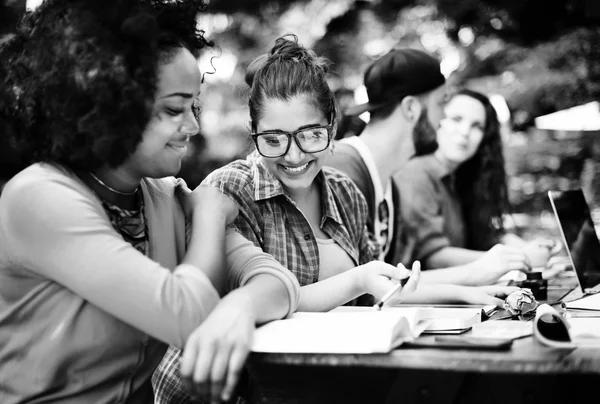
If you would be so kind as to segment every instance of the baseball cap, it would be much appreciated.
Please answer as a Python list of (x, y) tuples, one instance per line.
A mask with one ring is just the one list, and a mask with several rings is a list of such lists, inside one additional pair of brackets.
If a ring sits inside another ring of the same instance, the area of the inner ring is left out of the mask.
[(445, 78), (440, 70), (440, 63), (436, 58), (425, 52), (416, 49), (400, 48), (391, 51), (369, 65), (364, 74), (364, 84), (366, 88), (369, 102), (350, 107), (345, 111), (345, 115), (359, 115), (365, 112), (378, 109), (399, 101), (406, 96), (420, 94), (434, 89), (444, 84)]

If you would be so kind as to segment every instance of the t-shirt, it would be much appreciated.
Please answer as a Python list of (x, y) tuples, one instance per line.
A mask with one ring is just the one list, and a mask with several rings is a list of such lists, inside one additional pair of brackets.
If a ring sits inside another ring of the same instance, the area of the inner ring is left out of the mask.
[(423, 260), (443, 248), (448, 246), (466, 248), (466, 227), (462, 207), (454, 186), (454, 182), (449, 170), (432, 154), (412, 158), (402, 170), (395, 173), (393, 178), (399, 188), (400, 198), (400, 212), (405, 222), (410, 224), (411, 228), (410, 237), (414, 239), (415, 249), (413, 258)]

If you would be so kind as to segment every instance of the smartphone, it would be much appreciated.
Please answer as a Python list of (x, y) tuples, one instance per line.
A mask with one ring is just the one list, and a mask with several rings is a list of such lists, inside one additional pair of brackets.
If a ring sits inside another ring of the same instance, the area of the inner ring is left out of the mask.
[(491, 338), (457, 335), (449, 336), (445, 335), (435, 337), (433, 346), (441, 348), (456, 348), (471, 349), (494, 350), (508, 350), (512, 345), (513, 339), (501, 338)]

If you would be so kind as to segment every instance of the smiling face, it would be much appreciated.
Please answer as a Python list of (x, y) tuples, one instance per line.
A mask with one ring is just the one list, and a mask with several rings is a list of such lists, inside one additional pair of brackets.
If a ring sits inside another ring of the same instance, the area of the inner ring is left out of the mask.
[(181, 161), (187, 152), (190, 138), (198, 133), (199, 126), (192, 109), (193, 104), (200, 92), (201, 75), (196, 59), (188, 50), (181, 48), (174, 53), (165, 64), (159, 67), (157, 91), (151, 119), (147, 125), (142, 136), (142, 140), (136, 150), (124, 164), (139, 177), (147, 177), (158, 178), (177, 174), (181, 167)]
[[(289, 194), (297, 194), (310, 190), (315, 178), (323, 166), (329, 149), (314, 153), (304, 153), (298, 147), (293, 138), (288, 151), (284, 156), (273, 158), (262, 157), (264, 164), (273, 175), (280, 180), (284, 188)], [(308, 125), (328, 125), (328, 120), (322, 112), (304, 98), (297, 96), (288, 100), (276, 100), (268, 99), (264, 102), (262, 115), (256, 126), (257, 133), (271, 130), (278, 130), (291, 132)]]
[(440, 127), (437, 132), (437, 136), (438, 148), (436, 152), (436, 156), (451, 168), (455, 168), (475, 155), (483, 138), (486, 124), (486, 112), (482, 103), (470, 96), (459, 94), (450, 99), (444, 110), (446, 116), (440, 123)]

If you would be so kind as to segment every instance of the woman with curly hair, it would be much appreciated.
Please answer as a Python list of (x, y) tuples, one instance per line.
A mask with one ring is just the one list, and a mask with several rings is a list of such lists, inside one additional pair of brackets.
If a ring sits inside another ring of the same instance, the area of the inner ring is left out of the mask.
[[(529, 270), (532, 263), (543, 266), (550, 255), (549, 243), (538, 241), (528, 244), (515, 235), (506, 232), (503, 225), (503, 218), (510, 210), (499, 121), (493, 106), (487, 97), (480, 93), (467, 89), (462, 89), (449, 96), (444, 111), (446, 116), (441, 122), (435, 139), (431, 139), (430, 144), (418, 149), (417, 156), (393, 177), (400, 189), (401, 200), (399, 208), (416, 241), (415, 258), (423, 261), (425, 269), (446, 268), (437, 271), (438, 277), (430, 278), (442, 282), (473, 284), (493, 283), (510, 270)], [(472, 263), (477, 261), (479, 276), (475, 277), (467, 271), (471, 267), (447, 268)], [(486, 257), (495, 261), (502, 260), (504, 265), (486, 265)], [(419, 150), (435, 150), (428, 154)], [(486, 276), (481, 275), (486, 271), (491, 272)]]
[[(170, 344), (185, 349), (181, 362), (183, 376), (203, 386), (207, 399), (229, 399), (245, 360), (255, 324), (283, 317), (296, 309), (299, 287), (294, 275), (227, 226), (237, 217), (238, 207), (215, 188), (201, 186), (191, 193), (182, 181), (175, 178), (192, 137), (198, 133), (197, 106), (201, 80), (197, 59), (200, 50), (210, 44), (196, 28), (196, 15), (205, 8), (202, 1), (121, 0), (98, 2), (91, 0), (49, 0), (25, 17), (15, 37), (1, 48), (0, 120), (16, 141), (19, 151), (33, 163), (10, 180), (0, 198), (0, 400), (4, 404), (31, 402), (94, 403), (148, 403), (154, 400), (150, 378)], [(186, 215), (189, 219), (190, 238), (186, 243)]]

